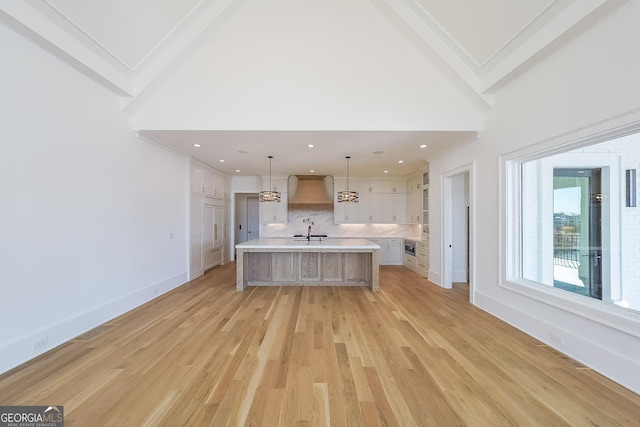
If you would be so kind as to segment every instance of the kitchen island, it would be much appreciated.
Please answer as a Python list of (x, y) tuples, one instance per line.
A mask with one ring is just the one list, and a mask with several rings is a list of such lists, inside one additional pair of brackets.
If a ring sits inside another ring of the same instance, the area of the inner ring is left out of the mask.
[(265, 238), (253, 240), (236, 245), (236, 288), (239, 292), (250, 286), (359, 286), (366, 285), (376, 292), (379, 288), (379, 245), (364, 239), (346, 239), (304, 240)]

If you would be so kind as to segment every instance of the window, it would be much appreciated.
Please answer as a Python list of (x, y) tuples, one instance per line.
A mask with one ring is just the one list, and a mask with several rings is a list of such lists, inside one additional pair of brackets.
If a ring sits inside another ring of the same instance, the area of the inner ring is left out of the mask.
[(595, 138), (588, 142), (583, 141), (528, 154), (507, 162), (506, 197), (507, 201), (506, 282), (544, 289), (547, 295), (563, 296), (567, 300), (579, 301), (592, 300), (640, 311), (640, 208), (630, 206), (628, 190), (637, 191), (635, 183), (629, 181), (636, 174), (629, 172), (640, 168), (640, 132), (609, 139)]

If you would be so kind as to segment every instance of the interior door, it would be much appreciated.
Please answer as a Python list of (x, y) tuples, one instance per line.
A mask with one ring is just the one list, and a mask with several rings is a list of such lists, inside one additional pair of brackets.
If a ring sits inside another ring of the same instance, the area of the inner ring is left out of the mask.
[(260, 221), (259, 210), (259, 204), (258, 197), (247, 197), (247, 236), (248, 240), (250, 240), (259, 238), (259, 225)]
[(602, 300), (602, 217), (601, 168), (554, 168), (553, 180), (554, 192), (553, 199), (554, 287)]

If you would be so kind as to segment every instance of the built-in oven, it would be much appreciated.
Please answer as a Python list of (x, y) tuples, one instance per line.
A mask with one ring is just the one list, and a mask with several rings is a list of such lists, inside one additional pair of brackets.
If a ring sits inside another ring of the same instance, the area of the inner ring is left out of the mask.
[(416, 256), (416, 244), (414, 241), (405, 239), (404, 242), (404, 250), (405, 254), (412, 256)]

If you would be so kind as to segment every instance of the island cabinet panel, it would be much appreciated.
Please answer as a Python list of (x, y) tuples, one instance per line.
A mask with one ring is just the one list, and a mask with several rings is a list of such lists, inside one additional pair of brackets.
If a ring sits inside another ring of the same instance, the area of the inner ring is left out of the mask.
[(320, 259), (322, 254), (313, 252), (305, 252), (303, 253), (299, 253), (299, 263), (300, 267), (299, 272), (299, 277), (300, 281), (321, 281), (322, 279), (320, 272)]
[(344, 282), (367, 283), (371, 280), (371, 256), (367, 256), (370, 254), (358, 253), (344, 253), (345, 260), (344, 277)]
[(274, 253), (271, 258), (271, 267), (272, 275), (261, 278), (264, 281), (271, 281), (269, 280), (286, 282), (294, 280), (296, 276), (296, 270), (298, 269), (298, 265), (296, 257), (294, 257), (292, 253)]
[(270, 281), (272, 277), (272, 259), (271, 254), (261, 253), (252, 253), (252, 256), (246, 257), (245, 260), (245, 269), (249, 274), (247, 278), (250, 282)]
[(322, 264), (323, 277), (325, 282), (339, 282), (343, 280), (343, 257), (341, 253), (324, 253), (322, 258), (323, 266)]

